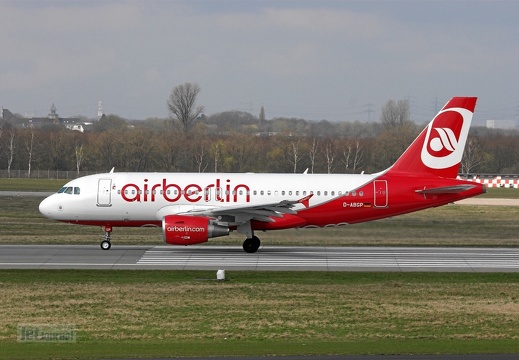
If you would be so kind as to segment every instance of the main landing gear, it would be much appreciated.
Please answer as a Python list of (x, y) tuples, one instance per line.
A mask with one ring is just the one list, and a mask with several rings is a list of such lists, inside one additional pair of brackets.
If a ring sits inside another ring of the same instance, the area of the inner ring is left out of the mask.
[(247, 237), (243, 243), (243, 250), (247, 253), (254, 253), (259, 249), (260, 245), (260, 239), (254, 235), (250, 220), (246, 222), (241, 224), (237, 227), (237, 231), (240, 233), (245, 234)]
[(100, 246), (102, 250), (109, 250), (111, 247), (111, 241), (110, 243), (111, 237), (112, 227), (110, 226), (103, 226), (103, 229), (105, 232), (103, 241), (100, 244)]
[(255, 253), (258, 249), (260, 247), (260, 243), (261, 243), (259, 238), (255, 236), (250, 237), (252, 238), (247, 238), (243, 243), (243, 248), (245, 252), (250, 253)]

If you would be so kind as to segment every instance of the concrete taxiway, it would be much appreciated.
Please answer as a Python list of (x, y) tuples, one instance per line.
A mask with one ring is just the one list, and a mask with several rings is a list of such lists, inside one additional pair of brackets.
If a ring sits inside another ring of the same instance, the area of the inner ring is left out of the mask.
[(119, 269), (214, 270), (221, 269), (259, 271), (382, 271), (405, 272), (421, 271), (444, 272), (519, 272), (519, 248), (431, 248), (409, 247), (298, 247), (264, 246), (255, 254), (246, 254), (239, 246), (197, 246), (183, 247), (161, 246), (130, 246), (114, 244), (110, 250), (104, 251), (95, 245), (0, 245), (0, 268), (79, 269)]

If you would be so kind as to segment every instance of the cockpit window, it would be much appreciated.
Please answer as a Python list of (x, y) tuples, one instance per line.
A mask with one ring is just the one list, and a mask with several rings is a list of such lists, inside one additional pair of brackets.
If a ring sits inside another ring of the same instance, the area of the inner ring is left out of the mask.
[(57, 192), (59, 193), (72, 194), (79, 195), (80, 193), (80, 188), (78, 187), (63, 187)]

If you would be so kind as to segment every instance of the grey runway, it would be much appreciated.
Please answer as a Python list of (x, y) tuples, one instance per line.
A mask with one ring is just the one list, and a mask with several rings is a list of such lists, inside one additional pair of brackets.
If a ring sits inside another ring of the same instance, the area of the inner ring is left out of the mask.
[(385, 247), (298, 247), (264, 246), (255, 254), (245, 254), (240, 246), (198, 246), (182, 247), (160, 246), (128, 246), (115, 244), (109, 251), (103, 251), (96, 245), (0, 245), (0, 268), (79, 269), (121, 269), (214, 270), (221, 269), (259, 271), (339, 271), (446, 272), (519, 272), (519, 248), (461, 248)]

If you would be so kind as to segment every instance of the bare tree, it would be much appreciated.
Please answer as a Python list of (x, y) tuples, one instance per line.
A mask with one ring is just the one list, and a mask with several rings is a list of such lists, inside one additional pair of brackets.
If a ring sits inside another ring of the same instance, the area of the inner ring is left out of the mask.
[(347, 146), (344, 147), (342, 153), (343, 157), (342, 161), (345, 166), (345, 171), (348, 172), (350, 171), (350, 165), (351, 167), (351, 173), (355, 173), (356, 169), (359, 165), (362, 159), (362, 146), (359, 139), (358, 139), (353, 142), (348, 140)]
[(411, 123), (410, 116), (410, 108), (408, 100), (400, 100), (396, 102), (394, 100), (390, 100), (382, 107), (381, 118), (381, 123), (387, 128), (399, 128), (407, 125)]
[(318, 151), (318, 149), (319, 141), (314, 137), (311, 145), (309, 149), (310, 167), (310, 171), (313, 175), (314, 172), (314, 169), (316, 158)]
[(187, 134), (204, 110), (204, 106), (195, 106), (197, 96), (201, 90), (197, 84), (189, 83), (185, 83), (175, 87), (171, 93), (168, 102), (168, 107), (171, 114), (170, 116), (178, 127), (185, 133)]
[(204, 143), (200, 143), (199, 150), (194, 154), (196, 163), (197, 163), (198, 171), (200, 173), (205, 172), (206, 169), (208, 165), (206, 162), (204, 166), (204, 159), (207, 154), (207, 152), (206, 147)]
[(31, 125), (29, 128), (29, 132), (26, 138), (25, 139), (25, 145), (28, 155), (28, 170), (27, 177), (30, 178), (31, 176), (32, 159), (33, 153), (34, 140), (35, 136), (35, 131), (34, 129)]
[(11, 178), (11, 166), (13, 161), (16, 145), (15, 139), (16, 137), (16, 132), (14, 128), (11, 128), (8, 132), (7, 146), (8, 166), (7, 168), (8, 172), (8, 177)]
[(79, 177), (80, 167), (84, 159), (84, 155), (85, 155), (84, 151), (84, 147), (82, 143), (76, 142), (75, 147), (75, 154), (76, 166), (77, 174)]
[(302, 159), (301, 154), (301, 144), (298, 142), (291, 141), (286, 151), (286, 158), (288, 162), (292, 165), (293, 173), (297, 173), (297, 165), (300, 161)]
[(352, 166), (352, 173), (355, 173), (357, 168), (360, 164), (362, 160), (362, 143), (361, 145), (360, 140), (357, 139), (355, 142), (355, 153)]
[(327, 169), (327, 173), (330, 174), (332, 173), (335, 166), (334, 163), (336, 154), (335, 153), (335, 147), (334, 143), (332, 139), (328, 139), (325, 145), (325, 147), (323, 151), (325, 157)]
[(352, 146), (350, 142), (348, 141), (347, 145), (343, 147), (342, 151), (342, 155), (343, 155), (342, 161), (345, 166), (345, 172), (348, 173), (350, 164), (350, 159), (352, 152)]
[(480, 148), (480, 141), (477, 137), (469, 136), (467, 140), (462, 159), (461, 164), (461, 173), (468, 174), (474, 170), (477, 166), (484, 162), (484, 157), (482, 152)]
[(214, 160), (214, 172), (217, 173), (218, 171), (218, 167), (222, 149), (223, 144), (221, 140), (217, 140), (213, 145), (211, 151), (212, 149), (212, 153)]

